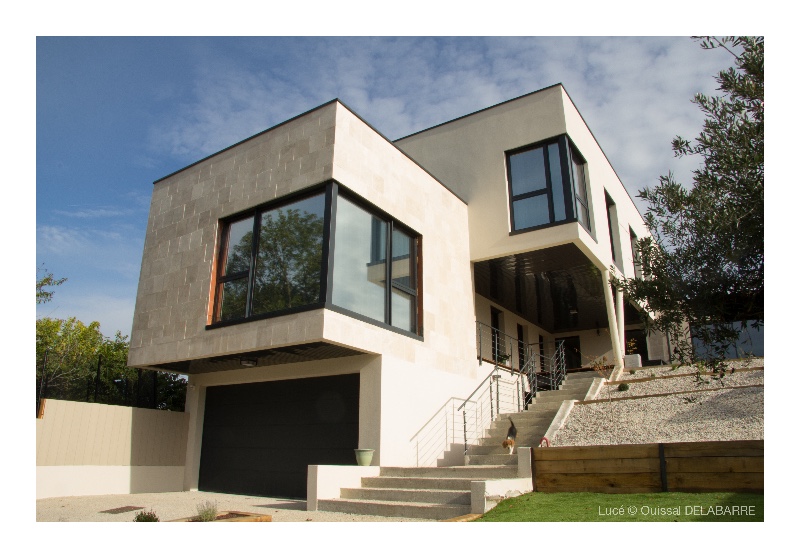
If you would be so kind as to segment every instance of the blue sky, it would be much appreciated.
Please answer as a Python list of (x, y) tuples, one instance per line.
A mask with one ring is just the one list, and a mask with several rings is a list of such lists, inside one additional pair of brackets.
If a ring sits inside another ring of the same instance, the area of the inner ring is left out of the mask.
[(57, 289), (53, 302), (37, 307), (37, 316), (65, 317), (74, 315), (85, 322), (98, 320), (105, 335), (130, 332), (149, 203), (153, 181), (240, 140), (338, 97), (391, 140), (558, 82), (564, 84), (632, 196), (670, 170), (687, 183), (698, 161), (673, 159), (670, 144), (675, 134), (694, 138), (702, 126), (702, 114), (690, 101), (695, 92), (714, 93), (713, 73), (733, 64), (731, 56), (723, 51), (705, 51), (688, 37), (444, 37), (353, 37), (160, 38), (156, 37), (37, 37), (36, 42), (36, 263), (68, 281)]

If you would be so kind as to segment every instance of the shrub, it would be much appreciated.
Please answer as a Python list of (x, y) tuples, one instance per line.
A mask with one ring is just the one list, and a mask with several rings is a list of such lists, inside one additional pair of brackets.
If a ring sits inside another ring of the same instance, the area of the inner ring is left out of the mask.
[(197, 505), (197, 521), (206, 522), (215, 520), (218, 512), (216, 503), (211, 501), (206, 501)]
[(622, 383), (618, 385), (618, 391), (628, 391), (629, 389), (629, 384), (626, 383)]
[(137, 512), (133, 521), (136, 522), (158, 522), (160, 521), (157, 515), (154, 511), (151, 510), (147, 511), (144, 510)]

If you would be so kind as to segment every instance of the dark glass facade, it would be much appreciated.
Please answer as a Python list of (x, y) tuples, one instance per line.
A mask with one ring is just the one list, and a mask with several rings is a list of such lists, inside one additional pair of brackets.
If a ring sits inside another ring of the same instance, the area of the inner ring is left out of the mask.
[(585, 161), (564, 134), (546, 141), (512, 151), (507, 153), (507, 162), (512, 231), (524, 231), (577, 220), (591, 233), (589, 205), (586, 184)]
[(306, 193), (258, 207), (223, 223), (212, 327), (325, 307), (374, 323), (417, 335), (421, 334), (418, 285), (420, 236), (333, 181)]

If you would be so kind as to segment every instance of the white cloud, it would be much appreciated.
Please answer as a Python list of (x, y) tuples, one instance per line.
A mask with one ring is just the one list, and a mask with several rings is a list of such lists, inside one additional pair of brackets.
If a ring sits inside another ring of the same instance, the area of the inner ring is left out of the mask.
[(263, 63), (245, 66), (243, 62), (216, 54), (199, 65), (191, 99), (181, 104), (174, 117), (152, 131), (153, 148), (191, 159), (203, 157), (337, 96), (391, 140), (558, 82), (563, 83), (632, 195), (644, 186), (656, 184), (659, 176), (673, 170), (678, 178), (688, 184), (697, 161), (673, 159), (670, 140), (678, 134), (694, 139), (702, 125), (702, 113), (689, 101), (698, 90), (713, 94), (715, 84), (711, 76), (733, 62), (724, 51), (704, 51), (690, 38), (642, 37), (359, 38), (274, 39), (268, 46), (253, 41), (250, 46)]
[(125, 210), (104, 208), (84, 208), (86, 209), (64, 210), (55, 210), (52, 212), (58, 215), (72, 218), (87, 219), (103, 218), (124, 216), (133, 213), (129, 210)]

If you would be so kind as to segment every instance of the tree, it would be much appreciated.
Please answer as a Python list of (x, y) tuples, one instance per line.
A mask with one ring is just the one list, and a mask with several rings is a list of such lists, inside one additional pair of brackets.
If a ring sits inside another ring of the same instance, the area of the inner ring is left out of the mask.
[[(673, 152), (679, 157), (696, 155), (702, 157), (702, 166), (693, 172), (693, 186), (688, 189), (674, 181), (672, 173), (661, 177), (658, 186), (641, 190), (638, 196), (648, 203), (645, 221), (652, 235), (637, 241), (635, 256), (644, 276), (621, 281), (625, 296), (637, 302), (643, 310), (648, 327), (668, 333), (674, 345), (675, 358), (684, 364), (701, 358), (716, 371), (720, 371), (726, 353), (736, 342), (746, 323), (761, 327), (764, 316), (764, 37), (703, 37), (701, 48), (728, 50), (736, 64), (715, 76), (721, 96), (696, 95), (693, 101), (705, 115), (703, 130), (693, 143), (679, 136), (672, 141)], [(696, 355), (689, 332), (710, 350), (704, 355)]]
[(53, 296), (53, 291), (44, 290), (47, 287), (53, 287), (63, 284), (67, 279), (65, 278), (55, 279), (52, 273), (47, 272), (47, 270), (43, 268), (37, 268), (37, 276), (41, 273), (43, 277), (37, 278), (36, 285), (36, 303), (39, 304), (45, 303), (51, 300)]
[(37, 400), (50, 394), (58, 394), (59, 398), (81, 400), (85, 394), (87, 383), (94, 374), (94, 365), (103, 342), (103, 337), (99, 329), (100, 324), (95, 321), (87, 325), (73, 317), (66, 319), (41, 318), (36, 321), (36, 364)]
[[(118, 331), (113, 338), (107, 338), (102, 335), (99, 322), (94, 321), (87, 325), (76, 318), (58, 319), (45, 317), (36, 320), (36, 395), (38, 412), (40, 399), (48, 397), (76, 401), (87, 401), (126, 405), (149, 406), (165, 409), (184, 411), (187, 378), (177, 374), (139, 370), (127, 367), (129, 339)], [(37, 269), (37, 294), (37, 305), (52, 300), (53, 292), (44, 289), (62, 284), (67, 278), (54, 279), (53, 274), (44, 269)]]

